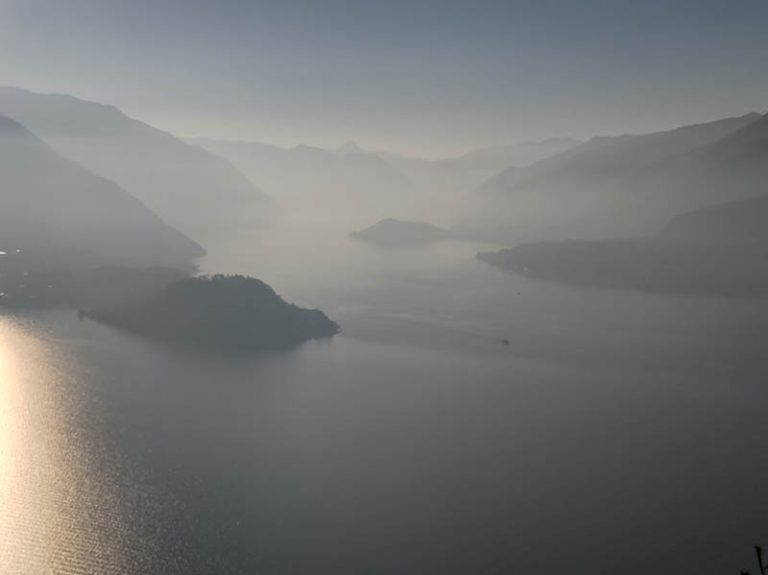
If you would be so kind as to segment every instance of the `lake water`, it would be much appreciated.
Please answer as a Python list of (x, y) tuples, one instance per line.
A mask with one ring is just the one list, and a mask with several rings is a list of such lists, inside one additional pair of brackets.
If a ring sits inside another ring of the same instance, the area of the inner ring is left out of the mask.
[(164, 347), (84, 320), (66, 311), (33, 312), (0, 318), (0, 574), (232, 574), (729, 573), (753, 567), (752, 544), (768, 541), (768, 402), (768, 304), (716, 298), (690, 298), (569, 288), (505, 274), (473, 259), (479, 246), (449, 242), (412, 250), (382, 251), (349, 240), (337, 230), (287, 226), (226, 242), (210, 241), (204, 270), (249, 273), (268, 282), (289, 301), (322, 309), (343, 326), (343, 334), (287, 352), (248, 357), (203, 354)]

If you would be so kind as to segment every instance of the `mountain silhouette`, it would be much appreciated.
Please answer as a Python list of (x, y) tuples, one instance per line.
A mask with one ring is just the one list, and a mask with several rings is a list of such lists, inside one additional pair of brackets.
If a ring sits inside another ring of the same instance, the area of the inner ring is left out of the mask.
[(564, 152), (581, 143), (577, 140), (569, 138), (552, 138), (539, 141), (522, 142), (517, 144), (501, 145), (474, 149), (458, 157), (439, 160), (434, 162), (436, 166), (443, 169), (458, 170), (488, 170), (496, 174), (505, 169), (523, 167)]
[(644, 207), (655, 203), (663, 203), (672, 211), (681, 212), (740, 199), (745, 199), (765, 194), (768, 177), (768, 116), (763, 116), (714, 143), (671, 158), (638, 175), (629, 185), (636, 191), (635, 199), (627, 208), (642, 214)]
[(64, 156), (117, 183), (161, 216), (164, 220), (193, 237), (215, 226), (248, 224), (263, 216), (267, 205), (266, 196), (231, 164), (198, 147), (187, 144), (172, 135), (129, 117), (116, 108), (64, 95), (39, 94), (16, 88), (4, 87), (0, 89), (0, 113), (17, 120), (54, 147)]
[(204, 253), (200, 246), (164, 222), (143, 204), (116, 184), (63, 157), (15, 120), (0, 116), (0, 249), (7, 264), (9, 258), (24, 258), (25, 265), (58, 268), (98, 265), (172, 266), (189, 267), (191, 260)]
[(759, 113), (742, 116), (650, 134), (594, 138), (563, 153), (536, 163), (526, 168), (505, 170), (478, 188), (471, 199), (470, 212), (461, 225), (479, 230), (489, 230), (503, 237), (528, 239), (554, 239), (580, 237), (587, 239), (647, 233), (677, 213), (706, 205), (707, 200), (703, 192), (692, 191), (685, 200), (674, 205), (662, 197), (663, 191), (671, 186), (692, 188), (693, 181), (684, 179), (693, 170), (685, 167), (696, 151), (715, 145), (759, 120)]
[(192, 139), (191, 142), (227, 159), (254, 180), (259, 182), (272, 197), (281, 201), (288, 210), (297, 213), (308, 211), (310, 215), (336, 219), (345, 218), (350, 224), (362, 216), (379, 217), (391, 213), (410, 213), (419, 200), (412, 183), (408, 178), (377, 154), (365, 150), (353, 142), (348, 142), (335, 150), (301, 144), (287, 148), (257, 142)]

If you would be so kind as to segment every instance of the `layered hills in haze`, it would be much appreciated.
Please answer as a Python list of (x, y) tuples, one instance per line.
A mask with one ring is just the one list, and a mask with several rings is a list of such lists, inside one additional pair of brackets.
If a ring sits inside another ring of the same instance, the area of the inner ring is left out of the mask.
[(358, 224), (361, 220), (391, 216), (452, 221), (459, 198), (485, 180), (506, 168), (525, 165), (568, 149), (579, 142), (569, 139), (557, 139), (477, 149), (455, 158), (428, 160), (390, 153), (365, 150), (351, 141), (338, 148), (330, 149), (304, 145), (284, 148), (262, 143), (195, 139), (190, 141), (229, 160), (253, 180), (260, 183), (269, 194), (284, 201), (291, 211), (309, 210), (315, 215), (329, 209), (329, 217), (346, 219)]
[(755, 143), (761, 140), (766, 120), (757, 113), (651, 134), (595, 138), (558, 155), (533, 164), (527, 168), (506, 170), (481, 185), (474, 193), (461, 226), (481, 234), (516, 240), (584, 238), (590, 239), (648, 234), (674, 215), (711, 204), (754, 195), (760, 178), (767, 168), (765, 150)]
[[(407, 176), (417, 189), (428, 195), (432, 208), (418, 215), (429, 220), (437, 216), (447, 222), (455, 220), (456, 211), (460, 209), (462, 198), (477, 186), (505, 169), (514, 170), (565, 151), (580, 142), (567, 138), (553, 138), (547, 140), (473, 149), (459, 156), (440, 159), (430, 160), (383, 152), (379, 154), (394, 167)], [(435, 210), (435, 205), (443, 210)]]
[(435, 189), (440, 189), (445, 193), (463, 193), (471, 190), (483, 182), (504, 170), (514, 170), (563, 152), (580, 143), (576, 140), (568, 138), (552, 138), (546, 140), (473, 149), (460, 156), (434, 160), (428, 160), (388, 153), (381, 153), (384, 158), (414, 181)]
[[(208, 278), (190, 276), (197, 270), (193, 260), (205, 253), (201, 246), (165, 222), (139, 200), (117, 184), (62, 155), (14, 119), (0, 116), (0, 310), (51, 307), (77, 309), (80, 317), (89, 317), (148, 337), (206, 348), (251, 351), (288, 348), (312, 338), (329, 337), (340, 331), (338, 326), (318, 310), (307, 310), (285, 302), (268, 286), (255, 278), (215, 276)], [(48, 128), (66, 136), (49, 138), (65, 144), (82, 133), (81, 153), (99, 140), (98, 127), (106, 125), (105, 147), (133, 146), (144, 136), (141, 128), (135, 141), (127, 134), (115, 140), (109, 121), (116, 112), (106, 108), (104, 122), (94, 121), (89, 104), (83, 118), (61, 115), (59, 106), (37, 112), (56, 119)], [(177, 198), (180, 217), (189, 205)], [(221, 225), (218, 212), (211, 217), (211, 224)], [(135, 167), (127, 154), (128, 171)], [(200, 149), (202, 161), (209, 155)], [(245, 206), (232, 199), (235, 208)]]
[(4, 273), (12, 262), (22, 259), (25, 268), (61, 269), (99, 265), (160, 266), (189, 267), (192, 260), (203, 253), (202, 248), (183, 234), (168, 225), (142, 203), (116, 184), (61, 156), (54, 149), (16, 121), (0, 116), (0, 249)]
[(323, 217), (338, 222), (350, 222), (393, 213), (411, 213), (418, 209), (419, 198), (408, 178), (375, 153), (369, 152), (350, 142), (336, 149), (328, 149), (305, 145), (286, 148), (255, 142), (228, 141), (197, 139), (191, 142), (227, 159), (264, 188), (268, 194), (282, 203), (284, 209), (296, 215), (305, 214), (313, 218)]
[[(714, 143), (693, 150), (686, 154), (669, 158), (638, 176), (631, 184), (639, 192), (625, 208), (625, 212), (633, 212), (638, 215), (651, 213), (644, 205), (659, 204), (674, 215), (712, 205), (768, 194), (768, 116), (762, 116)], [(659, 222), (651, 220), (652, 225)]]
[(434, 165), (439, 168), (451, 170), (463, 169), (484, 170), (496, 173), (511, 167), (523, 167), (566, 151), (581, 143), (573, 138), (551, 138), (546, 140), (521, 142), (517, 144), (501, 145), (475, 149), (457, 157), (433, 161)]
[(115, 182), (144, 203), (171, 225), (196, 238), (215, 227), (249, 224), (262, 218), (268, 203), (265, 195), (231, 164), (198, 147), (187, 144), (170, 134), (128, 117), (116, 108), (82, 100), (71, 96), (38, 94), (15, 88), (3, 87), (0, 91), (0, 113), (18, 121), (55, 148), (60, 154)]

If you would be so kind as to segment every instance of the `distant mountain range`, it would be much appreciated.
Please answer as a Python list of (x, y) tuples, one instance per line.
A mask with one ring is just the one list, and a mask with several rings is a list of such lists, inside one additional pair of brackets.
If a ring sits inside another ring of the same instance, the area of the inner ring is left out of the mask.
[(260, 143), (195, 139), (189, 141), (229, 160), (250, 178), (260, 183), (268, 193), (282, 204), (283, 209), (295, 215), (305, 213), (311, 218), (355, 221), (389, 213), (410, 213), (415, 210), (418, 199), (412, 182), (404, 175), (377, 154), (369, 152), (350, 142), (336, 149), (327, 149), (305, 145), (286, 148)]
[(332, 209), (334, 218), (350, 214), (352, 221), (395, 214), (405, 217), (417, 217), (451, 219), (453, 206), (460, 195), (468, 192), (482, 181), (508, 167), (524, 165), (570, 148), (578, 142), (568, 139), (556, 139), (473, 150), (459, 157), (440, 160), (427, 160), (384, 152), (369, 152), (352, 141), (333, 149), (303, 145), (287, 148), (257, 142), (193, 139), (189, 141), (229, 160), (253, 180), (263, 185), (268, 193), (288, 204), (289, 210), (302, 210), (309, 206), (315, 216), (325, 209)]
[(194, 237), (215, 227), (249, 224), (262, 217), (268, 203), (265, 195), (230, 163), (200, 148), (183, 142), (174, 136), (127, 116), (116, 108), (64, 95), (38, 94), (16, 88), (2, 87), (0, 91), (0, 113), (18, 121), (55, 148), (61, 155), (83, 165), (94, 173), (114, 181), (157, 213), (170, 224)]
[(486, 179), (504, 170), (524, 167), (541, 160), (563, 152), (582, 142), (569, 138), (552, 138), (547, 140), (522, 142), (517, 144), (500, 145), (473, 149), (459, 156), (433, 160), (425, 160), (392, 153), (381, 152), (382, 156), (405, 173), (429, 170), (442, 172), (447, 175), (465, 173), (480, 177), (484, 174)]
[[(306, 310), (284, 301), (269, 286), (256, 279), (239, 276), (189, 277), (198, 270), (193, 261), (205, 252), (196, 242), (166, 223), (139, 200), (117, 184), (67, 158), (15, 120), (0, 115), (0, 312), (47, 307), (78, 309), (78, 315), (164, 341), (210, 348), (244, 351), (287, 348), (312, 338), (331, 337), (341, 329), (318, 310)], [(110, 155), (123, 145), (128, 151), (142, 140), (151, 146), (155, 133), (127, 122), (128, 133), (121, 133), (111, 121), (116, 112), (107, 108), (103, 123), (93, 118), (94, 108), (75, 106), (85, 117), (63, 114), (61, 108), (52, 106), (49, 139), (65, 146), (70, 145), (82, 153), (102, 139), (109, 152), (102, 166), (119, 159)], [(166, 200), (180, 217), (186, 209), (202, 208), (207, 201), (231, 203), (244, 210), (252, 202), (238, 203), (237, 197), (183, 197), (172, 190), (165, 196), (152, 195), (154, 201)], [(132, 178), (152, 166), (145, 159), (135, 164), (127, 151), (123, 157)], [(167, 159), (190, 146), (171, 140), (166, 150), (154, 149)], [(216, 225), (231, 223), (216, 219), (227, 212), (217, 211), (204, 221)], [(202, 164), (213, 157), (199, 149)], [(183, 153), (182, 163), (192, 157)], [(97, 133), (103, 126), (106, 136)]]
[(644, 171), (631, 180), (630, 189), (636, 192), (632, 200), (615, 213), (622, 219), (645, 217), (649, 225), (657, 226), (660, 222), (651, 206), (656, 205), (663, 206), (666, 213), (672, 215), (726, 202), (755, 197), (768, 193), (768, 116), (748, 115), (749, 122), (715, 142), (669, 158)]
[[(284, 148), (264, 143), (205, 139), (189, 139), (189, 141), (229, 160), (249, 176), (260, 182), (264, 182), (266, 187), (279, 196), (290, 194), (297, 183), (294, 179), (303, 177), (311, 182), (318, 177), (323, 178), (316, 182), (316, 186), (325, 187), (329, 184), (335, 185), (341, 183), (348, 185), (364, 182), (364, 178), (369, 177), (392, 186), (408, 186), (408, 180), (378, 155), (363, 149), (353, 142), (348, 142), (336, 149), (328, 149), (301, 144), (291, 148)], [(297, 169), (301, 169), (300, 174), (293, 173)]]
[(100, 265), (166, 266), (189, 267), (193, 259), (204, 252), (199, 245), (165, 223), (142, 203), (116, 184), (63, 157), (15, 120), (0, 116), (0, 252), (0, 269), (7, 274), (13, 267), (25, 272), (34, 269), (62, 269)]
[(537, 162), (526, 168), (505, 170), (478, 187), (467, 206), (467, 212), (459, 226), (483, 235), (513, 240), (623, 237), (648, 233), (676, 214), (716, 203), (755, 195), (768, 173), (768, 155), (765, 144), (767, 119), (757, 114), (748, 115), (651, 134), (595, 138), (550, 158)]
[(461, 207), (461, 199), (477, 186), (503, 170), (516, 170), (532, 163), (568, 150), (579, 142), (573, 139), (561, 138), (554, 138), (537, 142), (527, 142), (474, 149), (460, 156), (434, 160), (428, 160), (384, 152), (380, 152), (381, 156), (413, 182), (415, 187), (428, 195), (433, 209), (425, 211), (420, 215), (426, 219), (432, 219), (436, 216), (435, 209), (445, 203), (445, 210), (437, 215), (447, 221), (455, 221), (455, 212)]

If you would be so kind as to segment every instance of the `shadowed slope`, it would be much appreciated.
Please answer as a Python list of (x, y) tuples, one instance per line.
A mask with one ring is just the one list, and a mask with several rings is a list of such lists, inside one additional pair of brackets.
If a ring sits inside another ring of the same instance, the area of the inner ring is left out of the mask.
[[(479, 187), (472, 199), (471, 212), (462, 225), (479, 230), (493, 230), (502, 237), (532, 239), (599, 238), (648, 233), (676, 214), (713, 203), (709, 193), (696, 186), (702, 180), (694, 175), (702, 167), (691, 159), (702, 149), (715, 146), (759, 120), (758, 113), (650, 134), (595, 138), (558, 155), (525, 168), (505, 171)], [(720, 187), (720, 201), (731, 199), (722, 195), (727, 189)]]
[(189, 267), (192, 260), (204, 252), (199, 245), (166, 224), (139, 201), (115, 184), (60, 156), (50, 147), (14, 120), (0, 116), (0, 251), (11, 253), (22, 249), (27, 266), (49, 269), (60, 269), (93, 265), (120, 265)]
[(233, 166), (199, 147), (188, 145), (170, 134), (128, 117), (116, 108), (82, 100), (66, 95), (44, 95), (8, 87), (0, 89), (0, 113), (16, 119), (52, 145), (63, 155), (116, 182), (145, 203), (168, 222), (192, 236), (218, 226), (252, 223), (262, 217), (267, 205), (266, 196)]

